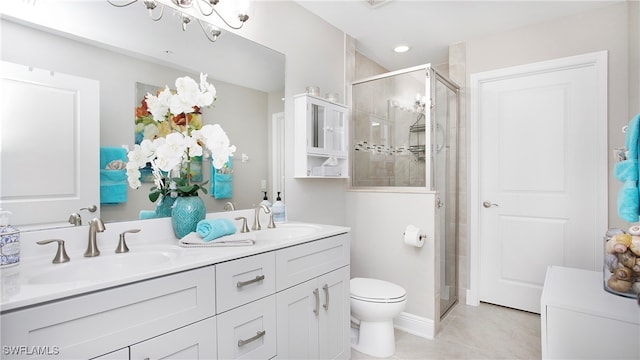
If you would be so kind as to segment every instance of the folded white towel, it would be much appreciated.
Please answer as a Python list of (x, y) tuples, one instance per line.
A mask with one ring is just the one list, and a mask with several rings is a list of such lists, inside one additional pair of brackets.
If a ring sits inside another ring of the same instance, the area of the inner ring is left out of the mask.
[(191, 232), (179, 240), (179, 246), (188, 248), (211, 247), (220, 247), (243, 246), (251, 246), (255, 244), (255, 235), (248, 233), (238, 233), (221, 237), (213, 241), (205, 242), (202, 237), (199, 236), (197, 232)]

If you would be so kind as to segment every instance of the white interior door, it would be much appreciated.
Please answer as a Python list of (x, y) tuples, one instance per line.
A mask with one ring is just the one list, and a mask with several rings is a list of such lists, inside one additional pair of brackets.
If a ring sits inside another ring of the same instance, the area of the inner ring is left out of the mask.
[(472, 101), (472, 121), (476, 126), (474, 137), (477, 154), (477, 167), (473, 172), (477, 187), (473, 191), (471, 209), (477, 217), (476, 231), (479, 262), (479, 300), (539, 313), (541, 293), (547, 266), (554, 265), (596, 270), (602, 265), (601, 239), (607, 227), (606, 96), (606, 52), (602, 52), (472, 75), (476, 93)]

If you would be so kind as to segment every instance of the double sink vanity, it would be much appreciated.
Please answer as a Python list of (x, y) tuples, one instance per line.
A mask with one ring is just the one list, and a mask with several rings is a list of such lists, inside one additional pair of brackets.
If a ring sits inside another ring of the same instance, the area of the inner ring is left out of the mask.
[[(198, 359), (261, 359), (350, 358), (350, 313), (349, 309), (350, 241), (349, 228), (305, 223), (279, 223), (275, 229), (265, 229), (243, 234), (256, 242), (249, 246), (183, 248), (173, 235), (169, 218), (107, 224), (105, 232), (99, 234), (97, 244), (101, 253), (98, 257), (83, 257), (88, 235), (88, 226), (23, 233), (21, 239), (22, 260), (19, 266), (2, 270), (1, 336), (2, 358), (54, 358), (151, 359), (168, 357)], [(64, 239), (70, 262), (54, 264), (55, 244), (40, 246), (35, 242), (50, 239)], [(119, 233), (140, 228), (139, 233), (127, 234), (128, 253), (116, 253)], [(247, 209), (233, 212), (209, 214), (208, 218), (252, 216)]]

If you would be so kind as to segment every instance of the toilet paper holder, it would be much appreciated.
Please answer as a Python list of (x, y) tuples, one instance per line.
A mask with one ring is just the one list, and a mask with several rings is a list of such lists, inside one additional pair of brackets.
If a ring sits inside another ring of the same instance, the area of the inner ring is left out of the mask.
[(424, 235), (421, 229), (413, 225), (408, 225), (403, 233), (403, 240), (406, 245), (412, 246), (420, 248), (424, 245), (426, 239), (426, 235)]

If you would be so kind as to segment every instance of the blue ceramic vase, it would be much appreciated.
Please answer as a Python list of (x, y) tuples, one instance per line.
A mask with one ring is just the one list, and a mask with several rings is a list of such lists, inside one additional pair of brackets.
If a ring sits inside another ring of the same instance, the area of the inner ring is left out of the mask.
[(198, 222), (205, 219), (206, 211), (204, 203), (200, 197), (196, 196), (191, 196), (187, 197), (180, 197), (176, 198), (171, 214), (173, 227), (175, 235), (179, 239), (196, 230)]
[(156, 205), (155, 213), (157, 218), (164, 217), (168, 217), (172, 216), (172, 207), (176, 199), (172, 197), (168, 196), (162, 196), (159, 200)]

